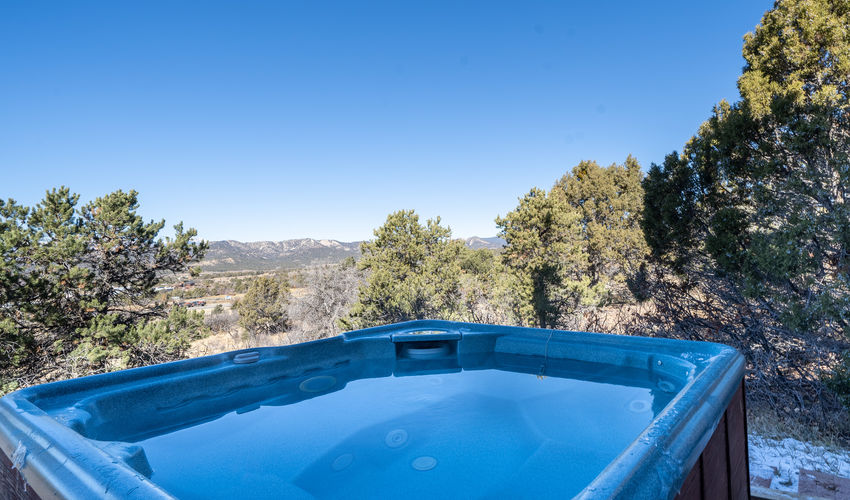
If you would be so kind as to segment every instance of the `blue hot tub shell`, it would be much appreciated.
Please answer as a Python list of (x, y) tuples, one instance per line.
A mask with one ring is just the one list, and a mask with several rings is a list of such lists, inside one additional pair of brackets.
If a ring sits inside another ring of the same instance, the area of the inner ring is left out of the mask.
[[(35, 386), (9, 394), (0, 400), (0, 449), (28, 489), (42, 498), (173, 498), (154, 478), (143, 447), (133, 443), (177, 429), (212, 421), (232, 412), (243, 412), (269, 405), (287, 405), (342, 389), (353, 380), (455, 372), (491, 367), (546, 376), (629, 384), (636, 378), (673, 388), (675, 393), (634, 441), (626, 447), (578, 494), (576, 498), (675, 498), (742, 383), (744, 358), (731, 347), (711, 343), (424, 320), (348, 332), (333, 338), (289, 346), (251, 349)], [(299, 384), (300, 391), (276, 392), (270, 397), (270, 387), (283, 387), (282, 383)], [(381, 496), (379, 485), (362, 496)], [(566, 465), (552, 462), (553, 477)]]

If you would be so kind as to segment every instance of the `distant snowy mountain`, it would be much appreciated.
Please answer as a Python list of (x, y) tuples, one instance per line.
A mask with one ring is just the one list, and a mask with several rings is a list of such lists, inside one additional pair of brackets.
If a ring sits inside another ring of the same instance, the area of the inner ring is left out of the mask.
[(506, 242), (504, 239), (497, 237), (488, 237), (484, 238), (480, 237), (471, 237), (464, 240), (467, 246), (473, 249), (486, 248), (496, 250), (500, 250)]
[[(360, 256), (360, 242), (344, 242), (326, 239), (318, 240), (310, 238), (279, 241), (241, 242), (233, 240), (211, 241), (205, 258), (200, 265), (206, 271), (258, 270), (267, 270), (283, 268), (291, 269), (339, 262), (350, 256), (356, 258)], [(495, 237), (488, 238), (472, 237), (463, 240), (472, 249), (487, 248), (497, 250), (505, 243), (502, 239)]]
[(265, 270), (283, 268), (297, 268), (339, 262), (350, 256), (359, 257), (359, 242), (342, 242), (334, 240), (305, 238), (280, 241), (241, 242), (232, 240), (210, 242), (210, 247), (201, 265), (205, 271), (249, 270)]

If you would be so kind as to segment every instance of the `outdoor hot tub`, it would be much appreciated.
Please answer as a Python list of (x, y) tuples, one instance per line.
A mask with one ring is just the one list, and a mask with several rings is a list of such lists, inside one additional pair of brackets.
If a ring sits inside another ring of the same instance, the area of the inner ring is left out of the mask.
[(414, 321), (345, 333), (333, 338), (290, 346), (246, 350), (30, 387), (0, 398), (0, 449), (3, 461), (2, 486), (11, 498), (404, 498), (716, 498), (747, 498), (748, 484), (742, 381), (745, 361), (734, 349), (719, 344), (436, 321)]

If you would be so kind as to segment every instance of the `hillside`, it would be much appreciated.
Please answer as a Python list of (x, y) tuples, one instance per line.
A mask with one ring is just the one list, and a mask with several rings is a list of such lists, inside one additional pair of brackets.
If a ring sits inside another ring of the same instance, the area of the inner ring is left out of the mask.
[(501, 250), (504, 244), (506, 243), (504, 239), (497, 237), (488, 237), (484, 238), (480, 237), (471, 237), (464, 240), (467, 246), (473, 249), (487, 248), (495, 250)]
[(295, 268), (339, 262), (349, 256), (359, 257), (359, 242), (341, 242), (334, 240), (318, 240), (307, 238), (290, 240), (276, 241), (242, 242), (231, 240), (209, 242), (210, 246), (205, 258), (201, 263), (201, 267), (206, 271), (255, 270), (265, 270), (283, 268)]
[[(360, 256), (360, 242), (342, 242), (335, 240), (304, 238), (280, 241), (239, 242), (234, 240), (209, 241), (210, 247), (201, 265), (204, 271), (265, 270), (284, 268), (292, 269), (339, 262), (350, 256), (356, 258)], [(472, 237), (464, 240), (469, 247), (474, 249), (483, 248), (500, 249), (505, 241), (496, 237), (484, 238)]]

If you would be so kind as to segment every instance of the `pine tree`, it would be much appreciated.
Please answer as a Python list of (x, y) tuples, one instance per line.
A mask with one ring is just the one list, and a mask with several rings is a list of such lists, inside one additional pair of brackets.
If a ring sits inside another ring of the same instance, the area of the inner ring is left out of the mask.
[(637, 272), (647, 255), (648, 249), (640, 224), (643, 213), (643, 200), (642, 175), (639, 163), (630, 155), (623, 165), (613, 164), (604, 168), (592, 161), (583, 161), (554, 185), (552, 195), (559, 193), (570, 210), (580, 213), (581, 240), (587, 255), (588, 265), (586, 272), (592, 286), (602, 285), (602, 298), (621, 301), (630, 299), (625, 286), (626, 280)]
[[(734, 104), (721, 102), (681, 153), (669, 155), (661, 166), (653, 165), (645, 182), (646, 200), (645, 234), (655, 261), (677, 273), (666, 284), (683, 303), (702, 296), (698, 313), (689, 312), (679, 303), (668, 309), (672, 316), (690, 315), (692, 324), (717, 323), (710, 330), (724, 333), (758, 365), (757, 375), (773, 377), (780, 384), (814, 384), (810, 376), (823, 368), (819, 350), (833, 351), (846, 342), (850, 312), (850, 120), (850, 5), (845, 0), (780, 0), (745, 39), (743, 55), (747, 63), (737, 83), (742, 99)], [(799, 392), (799, 401), (821, 390)]]
[(645, 223), (646, 235), (656, 256), (683, 267), (701, 255), (720, 272), (734, 279), (746, 296), (759, 301), (790, 329), (811, 330), (830, 324), (845, 330), (850, 320), (850, 210), (847, 203), (850, 192), (850, 98), (850, 3), (824, 0), (802, 1), (779, 1), (753, 33), (746, 35), (743, 53), (747, 64), (738, 83), (743, 100), (734, 104), (720, 103), (681, 155), (671, 155), (662, 166), (653, 166), (646, 183), (648, 216)]
[(496, 220), (507, 243), (502, 256), (503, 264), (512, 271), (519, 296), (516, 313), (524, 324), (545, 327), (561, 326), (566, 316), (583, 306), (597, 306), (612, 300), (622, 301), (631, 299), (626, 290), (626, 280), (638, 271), (647, 254), (647, 248), (640, 226), (643, 209), (642, 176), (638, 162), (629, 155), (624, 165), (615, 164), (603, 169), (593, 161), (583, 161), (556, 182), (549, 192), (535, 188), (523, 197), (515, 210)]
[(514, 274), (519, 298), (517, 314), (523, 324), (551, 328), (557, 326), (562, 316), (572, 311), (583, 299), (592, 294), (590, 279), (585, 273), (588, 267), (588, 257), (581, 240), (580, 214), (569, 209), (561, 192), (557, 190), (550, 194), (538, 188), (534, 188), (521, 199), (518, 207), (503, 218), (497, 218), (496, 222), (506, 243), (502, 256), (503, 263)]
[(236, 306), (239, 317), (239, 323), (249, 334), (258, 335), (267, 335), (286, 331), (289, 321), (287, 309), (290, 297), (290, 285), (285, 276), (260, 276), (253, 280), (244, 296)]
[(0, 201), (0, 366), (8, 377), (26, 383), (54, 368), (68, 356), (82, 356), (92, 371), (105, 369), (107, 361), (119, 359), (114, 367), (122, 367), (136, 357), (133, 353), (139, 336), (150, 338), (136, 330), (169, 312), (163, 305), (154, 302), (153, 286), (163, 275), (184, 271), (201, 259), (207, 247), (206, 243), (193, 241), (197, 233), (194, 229), (184, 230), (182, 224), (174, 225), (175, 237), (163, 239), (157, 237), (165, 222), (145, 222), (136, 212), (139, 206), (136, 191), (116, 191), (78, 208), (79, 196), (62, 187), (47, 192), (45, 198), (33, 208), (22, 206), (12, 200)]
[(357, 301), (342, 323), (346, 329), (361, 328), (407, 320), (428, 318), (452, 319), (457, 315), (460, 302), (460, 269), (458, 257), (462, 249), (462, 242), (452, 241), (450, 229), (440, 225), (440, 219), (429, 220), (423, 226), (414, 210), (401, 210), (389, 215), (384, 225), (374, 231), (375, 239), (361, 244), (362, 257), (358, 263), (359, 268), (367, 272), (366, 282), (359, 288)]

